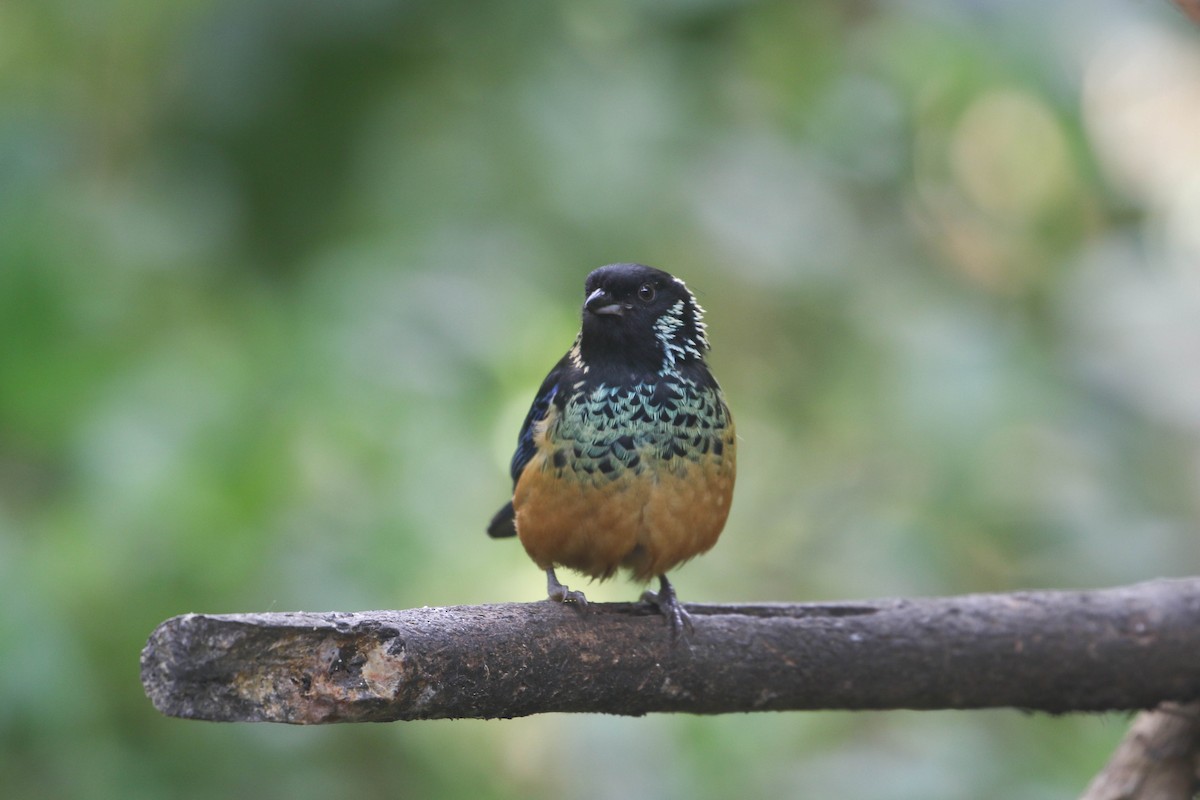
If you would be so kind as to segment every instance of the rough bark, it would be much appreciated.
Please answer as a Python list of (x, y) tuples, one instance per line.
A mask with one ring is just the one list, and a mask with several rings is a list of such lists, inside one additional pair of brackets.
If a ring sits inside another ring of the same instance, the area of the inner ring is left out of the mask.
[(1200, 581), (1199, 577), (1087, 592), (1041, 592), (824, 604), (735, 606), (689, 605), (695, 630), (685, 639), (673, 643), (662, 617), (639, 604), (594, 604), (584, 611), (550, 602), (351, 613), (188, 614), (167, 620), (153, 632), (142, 655), (142, 681), (154, 705), (167, 715), (221, 721), (270, 721), (300, 724), (458, 717), (515, 717), (544, 712), (595, 712), (630, 715), (658, 712), (722, 713), (738, 711), (820, 709), (961, 709), (1005, 706), (1052, 712), (1146, 709), (1168, 700), (1191, 701), (1200, 698)]

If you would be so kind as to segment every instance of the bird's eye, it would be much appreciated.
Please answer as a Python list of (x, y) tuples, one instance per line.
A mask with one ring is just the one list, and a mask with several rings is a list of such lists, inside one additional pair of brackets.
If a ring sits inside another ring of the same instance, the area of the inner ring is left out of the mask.
[(643, 283), (638, 290), (638, 297), (642, 302), (649, 303), (655, 299), (656, 293), (656, 289), (652, 283)]

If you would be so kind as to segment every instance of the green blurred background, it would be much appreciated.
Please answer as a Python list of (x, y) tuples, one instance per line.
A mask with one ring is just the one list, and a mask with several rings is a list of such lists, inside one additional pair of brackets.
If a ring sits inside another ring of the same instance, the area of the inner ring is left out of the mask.
[[(1049, 718), (1012, 712), (795, 714), (629, 719), (578, 716), (304, 728), (207, 724), (161, 718), (140, 692), (137, 655), (153, 626), (176, 613), (393, 608), (540, 599), (544, 580), (515, 543), (488, 541), (482, 527), (510, 490), (506, 464), (532, 391), (575, 334), (584, 274), (607, 261), (640, 260), (684, 276), (708, 309), (714, 365), (740, 424), (739, 491), (721, 544), (674, 576), (685, 601), (785, 601), (1108, 585), (1200, 571), (1200, 40), (1166, 0), (954, 2), (387, 2), (383, 0), (20, 0), (0, 5), (0, 784), (9, 798), (630, 797), (1052, 798), (1077, 794), (1125, 730), (1122, 716)], [(637, 586), (575, 582), (595, 600), (632, 599)]]

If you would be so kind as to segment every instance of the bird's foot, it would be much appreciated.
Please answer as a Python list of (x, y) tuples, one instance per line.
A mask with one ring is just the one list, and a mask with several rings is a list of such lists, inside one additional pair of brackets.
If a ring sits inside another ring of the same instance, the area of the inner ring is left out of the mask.
[(664, 574), (659, 576), (660, 590), (656, 593), (648, 590), (643, 593), (642, 600), (655, 606), (666, 619), (671, 631), (671, 635), (673, 642), (682, 634), (686, 637), (694, 634), (694, 628), (689, 614), (677, 598), (674, 588)]
[(552, 567), (546, 571), (547, 577), (547, 592), (550, 600), (565, 604), (572, 604), (581, 610), (586, 609), (588, 605), (585, 595), (579, 591), (573, 591), (559, 582)]

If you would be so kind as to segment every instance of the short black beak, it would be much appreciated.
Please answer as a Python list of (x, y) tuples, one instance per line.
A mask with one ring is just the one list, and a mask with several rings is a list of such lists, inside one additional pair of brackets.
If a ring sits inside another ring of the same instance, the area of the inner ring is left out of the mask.
[(584, 306), (584, 310), (597, 315), (605, 315), (622, 316), (625, 308), (622, 304), (614, 301), (612, 297), (602, 289), (597, 289), (587, 296)]

